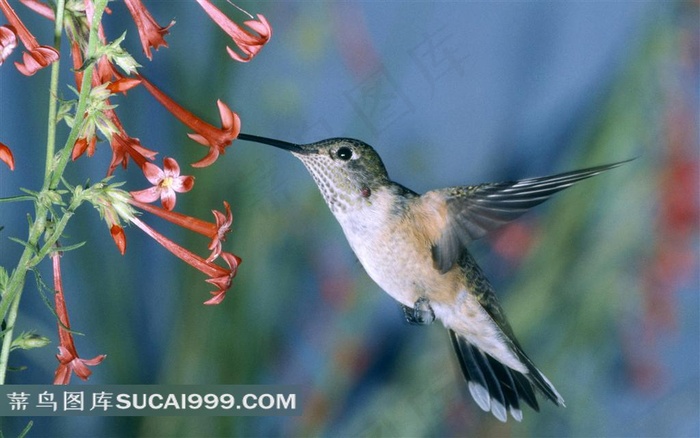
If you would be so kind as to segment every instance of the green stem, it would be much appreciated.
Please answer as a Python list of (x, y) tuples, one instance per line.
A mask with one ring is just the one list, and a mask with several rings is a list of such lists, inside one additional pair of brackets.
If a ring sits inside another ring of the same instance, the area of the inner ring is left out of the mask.
[[(48, 121), (44, 183), (48, 181), (53, 169), (57, 121), (57, 109), (58, 101), (57, 96), (60, 68), (60, 61), (55, 61), (51, 67), (50, 90), (49, 98)], [(58, 0), (56, 6), (56, 15), (54, 33), (54, 48), (60, 51), (60, 47), (64, 14), (65, 0)]]
[[(16, 268), (13, 272), (0, 302), (0, 315), (6, 324), (6, 329), (3, 335), (0, 351), (0, 384), (4, 384), (8, 366), (9, 354), (13, 338), (13, 331), (18, 312), (21, 295), (25, 283), (26, 273), (33, 267), (31, 261), (41, 236), (45, 231), (48, 209), (44, 206), (36, 204), (36, 218), (29, 230), (29, 237)], [(56, 133), (57, 97), (60, 67), (60, 59), (52, 63), (49, 93), (48, 126), (46, 150), (46, 156), (44, 180), (44, 189), (52, 172)], [(65, 0), (57, 0), (56, 15), (54, 31), (54, 48), (60, 51), (60, 46), (63, 23)]]
[(56, 161), (52, 172), (50, 176), (45, 182), (49, 182), (47, 189), (55, 189), (59, 184), (65, 168), (71, 157), (71, 152), (85, 121), (85, 114), (89, 99), (92, 81), (92, 75), (96, 61), (95, 56), (99, 42), (99, 36), (97, 30), (99, 28), (102, 16), (107, 4), (107, 0), (95, 0), (94, 5), (94, 15), (92, 20), (88, 43), (88, 47), (85, 62), (90, 63), (84, 70), (80, 89), (80, 93), (74, 119), (74, 122), (65, 144)]
[(30, 262), (40, 238), (44, 231), (46, 226), (47, 208), (39, 205), (36, 211), (36, 220), (30, 229), (30, 234), (27, 243), (21, 256), (16, 269), (11, 276), (6, 290), (0, 302), (0, 315), (7, 324), (2, 340), (2, 346), (0, 350), (0, 384), (4, 384), (8, 363), (10, 349), (12, 341), (14, 325), (17, 316), (19, 303), (28, 270), (33, 267)]
[(12, 301), (6, 321), (7, 328), (3, 338), (2, 346), (0, 350), (0, 384), (4, 384), (5, 380), (8, 363), (10, 349), (11, 349), (13, 330), (17, 316), (20, 300), (18, 294), (17, 298)]
[[(11, 347), (15, 322), (17, 317), (21, 293), (24, 287), (27, 272), (35, 265), (31, 261), (41, 236), (45, 231), (48, 209), (44, 206), (36, 204), (36, 218), (29, 230), (29, 237), (16, 268), (13, 272), (0, 302), (0, 316), (6, 324), (6, 329), (3, 335), (0, 351), (0, 384), (4, 384), (8, 366), (9, 354)], [(44, 189), (45, 189), (53, 168), (53, 158), (55, 147), (57, 107), (57, 97), (60, 67), (60, 59), (52, 63), (49, 93), (48, 124), (44, 181)], [(54, 31), (54, 48), (60, 52), (60, 46), (63, 23), (65, 0), (57, 0), (56, 15)]]
[(44, 244), (37, 252), (35, 256), (30, 260), (30, 264), (33, 266), (37, 265), (37, 264), (53, 251), (56, 244), (62, 235), (70, 219), (73, 215), (78, 206), (82, 203), (82, 198), (74, 198), (71, 203), (71, 204), (57, 223), (53, 224), (50, 234), (44, 235)]
[[(17, 266), (11, 275), (0, 302), (0, 320), (4, 320), (7, 326), (2, 338), (2, 345), (0, 349), (0, 385), (5, 383), (7, 369), (15, 322), (17, 317), (20, 299), (24, 286), (27, 272), (35, 267), (49, 252), (45, 246), (39, 251), (39, 242), (47, 227), (47, 222), (50, 211), (48, 206), (39, 201), (40, 197), (36, 200), (35, 219), (29, 230), (29, 236)], [(54, 159), (56, 131), (58, 84), (60, 66), (58, 60), (52, 65), (49, 94), (49, 108), (46, 152), (45, 175), (42, 193), (53, 190), (58, 186), (66, 166), (70, 159), (72, 149), (83, 124), (91, 86), (91, 81), (94, 62), (89, 65), (84, 72), (81, 90), (75, 116), (75, 122), (70, 132), (63, 149), (58, 157)], [(90, 31), (87, 58), (93, 60), (99, 42), (98, 29), (107, 0), (95, 0), (94, 11)], [(53, 233), (46, 239), (55, 243), (72, 215), (72, 210), (79, 205), (80, 200), (74, 198), (69, 208), (55, 227)], [(54, 47), (59, 51), (63, 26), (65, 0), (58, 0), (54, 34), (55, 38)]]

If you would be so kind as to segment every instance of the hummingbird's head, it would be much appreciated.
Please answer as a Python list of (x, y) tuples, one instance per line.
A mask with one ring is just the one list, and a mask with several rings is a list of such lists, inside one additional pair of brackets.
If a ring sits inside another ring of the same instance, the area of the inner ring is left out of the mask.
[(282, 141), (240, 133), (239, 139), (271, 145), (289, 151), (301, 160), (311, 174), (329, 206), (334, 212), (354, 204), (358, 201), (371, 196), (372, 192), (388, 183), (388, 175), (381, 159), (374, 149), (366, 143), (355, 139), (345, 138), (332, 138), (313, 143), (300, 145)]

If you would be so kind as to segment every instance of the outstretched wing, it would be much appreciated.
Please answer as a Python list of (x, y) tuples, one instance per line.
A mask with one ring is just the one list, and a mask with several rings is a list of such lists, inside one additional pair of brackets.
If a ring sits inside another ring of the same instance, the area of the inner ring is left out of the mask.
[(607, 170), (620, 166), (626, 161), (549, 176), (497, 183), (488, 183), (472, 186), (451, 187), (427, 192), (424, 196), (428, 199), (444, 199), (446, 203), (446, 225), (439, 237), (432, 247), (432, 254), (435, 265), (442, 273), (447, 272), (458, 259), (465, 246), (470, 242), (481, 237), (504, 224), (519, 217), (529, 209), (545, 201), (555, 193), (571, 186), (577, 182), (589, 178)]

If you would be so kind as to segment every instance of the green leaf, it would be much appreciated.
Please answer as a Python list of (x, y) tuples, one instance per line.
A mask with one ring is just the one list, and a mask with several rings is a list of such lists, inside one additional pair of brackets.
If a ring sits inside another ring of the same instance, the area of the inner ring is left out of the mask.
[(9, 281), (9, 276), (5, 268), (1, 266), (0, 267), (0, 293), (4, 293), (5, 290)]
[(83, 241), (78, 243), (66, 246), (62, 246), (57, 249), (61, 252), (66, 252), (77, 249), (81, 247), (87, 243)]
[(22, 240), (14, 237), (8, 237), (8, 239), (17, 243), (21, 245), (26, 248), (28, 248), (34, 252), (36, 255), (36, 248), (28, 244), (28, 242)]
[(4, 202), (8, 202), (29, 201), (34, 201), (36, 198), (33, 196), (19, 195), (21, 196), (14, 196), (10, 197), (0, 198), (0, 203)]
[(33, 425), (33, 421), (29, 421), (27, 425), (18, 436), (18, 438), (23, 438), (27, 435), (29, 431), (32, 427)]

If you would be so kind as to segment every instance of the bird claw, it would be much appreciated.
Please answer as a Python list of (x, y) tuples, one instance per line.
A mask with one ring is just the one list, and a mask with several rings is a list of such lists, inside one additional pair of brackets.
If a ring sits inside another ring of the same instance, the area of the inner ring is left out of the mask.
[(435, 318), (435, 315), (428, 298), (424, 297), (419, 297), (416, 301), (413, 308), (403, 305), (402, 306), (406, 320), (410, 325), (428, 325), (434, 322)]

